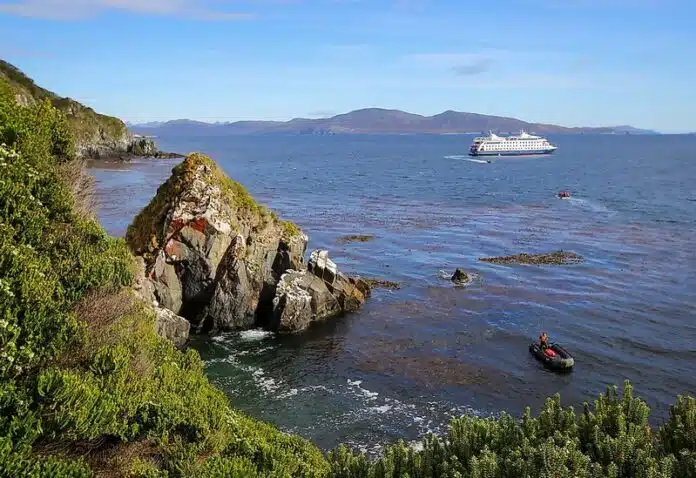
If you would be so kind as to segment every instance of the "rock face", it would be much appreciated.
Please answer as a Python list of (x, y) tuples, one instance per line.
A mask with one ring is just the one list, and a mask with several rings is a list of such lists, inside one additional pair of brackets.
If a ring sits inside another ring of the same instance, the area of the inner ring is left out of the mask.
[(156, 143), (150, 138), (134, 135), (129, 143), (125, 152), (127, 154), (118, 154), (124, 160), (128, 160), (134, 157), (145, 157), (159, 159), (168, 159), (184, 157), (183, 155), (176, 153), (169, 153), (158, 150)]
[(149, 138), (138, 137), (127, 131), (120, 133), (110, 133), (98, 128), (89, 136), (76, 142), (76, 150), (77, 156), (81, 158), (98, 159), (107, 159), (116, 158), (124, 161), (128, 161), (134, 158), (142, 157), (160, 159), (167, 159), (184, 157), (183, 155), (175, 153), (168, 153), (159, 150), (155, 142)]
[(115, 133), (96, 126), (95, 130), (82, 132), (84, 133), (76, 138), (76, 153), (78, 158), (84, 158), (97, 159), (114, 157), (127, 152), (133, 143), (133, 136), (126, 130)]
[(292, 270), (282, 275), (273, 300), (273, 321), (270, 327), (282, 333), (292, 333), (304, 330), (313, 322), (323, 320), (330, 317), (359, 310), (371, 293), (369, 283), (357, 277), (348, 277), (340, 273), (335, 263), (328, 258), (328, 252), (324, 250), (315, 250), (311, 254), (307, 269), (302, 271)]
[(140, 137), (134, 136), (133, 140), (129, 147), (129, 152), (135, 155), (140, 156), (153, 156), (158, 153), (158, 149), (154, 141), (150, 138)]
[(183, 348), (188, 340), (190, 327), (190, 323), (185, 319), (175, 314), (171, 311), (167, 309), (159, 307), (155, 307), (155, 311), (157, 315), (155, 326), (156, 332), (161, 336), (171, 341), (177, 348)]
[(185, 345), (189, 338), (190, 324), (187, 320), (173, 313), (171, 310), (160, 307), (155, 295), (153, 285), (151, 281), (147, 279), (145, 272), (146, 264), (142, 257), (136, 257), (135, 264), (135, 280), (132, 288), (149, 304), (152, 304), (157, 317), (155, 323), (155, 331), (161, 336), (171, 341), (176, 347), (181, 348)]
[(305, 271), (303, 259), (308, 240), (308, 236), (292, 223), (279, 220), (276, 215), (257, 203), (241, 185), (229, 179), (212, 160), (195, 152), (173, 169), (173, 175), (158, 190), (157, 195), (136, 218), (128, 230), (126, 238), (133, 252), (143, 259), (147, 284), (140, 286), (144, 294), (150, 294), (162, 306), (188, 319), (197, 330), (211, 332), (227, 329), (243, 329), (259, 326), (280, 328), (275, 319), (279, 307), (275, 303), (278, 281), (288, 271), (325, 278), (319, 281), (335, 296), (340, 296), (337, 305), (326, 297), (324, 309), (314, 307), (317, 318), (357, 309), (362, 304), (369, 287), (339, 274), (334, 264), (323, 256), (317, 256)]

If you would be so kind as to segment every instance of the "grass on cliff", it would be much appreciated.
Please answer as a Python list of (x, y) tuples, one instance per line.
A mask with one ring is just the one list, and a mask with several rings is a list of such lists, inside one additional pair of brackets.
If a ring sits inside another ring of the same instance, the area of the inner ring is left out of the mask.
[(184, 161), (173, 168), (171, 177), (158, 188), (156, 195), (151, 201), (136, 217), (126, 233), (126, 240), (133, 250), (142, 253), (151, 252), (163, 246), (164, 223), (169, 209), (176, 199), (192, 181), (201, 168), (205, 168), (204, 178), (210, 184), (219, 188), (221, 192), (221, 199), (235, 206), (234, 217), (229, 218), (233, 225), (238, 221), (248, 221), (253, 224), (262, 224), (268, 221), (272, 221), (281, 226), (284, 236), (290, 238), (300, 233), (300, 229), (292, 222), (279, 220), (277, 216), (255, 200), (243, 185), (229, 178), (215, 162), (208, 157), (200, 153), (192, 153), (186, 157)]

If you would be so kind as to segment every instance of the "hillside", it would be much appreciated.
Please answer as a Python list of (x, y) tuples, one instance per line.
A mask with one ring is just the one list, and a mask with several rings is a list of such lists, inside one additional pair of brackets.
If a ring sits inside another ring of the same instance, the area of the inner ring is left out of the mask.
[(145, 134), (159, 134), (168, 135), (195, 134), (215, 136), (226, 135), (274, 133), (305, 134), (338, 134), (342, 133), (385, 134), (456, 134), (493, 131), (505, 133), (523, 130), (543, 134), (554, 133), (577, 134), (583, 133), (608, 134), (647, 134), (656, 132), (637, 129), (629, 126), (605, 127), (577, 127), (571, 128), (552, 124), (532, 123), (514, 118), (453, 111), (451, 110), (432, 116), (425, 116), (402, 111), (378, 108), (367, 108), (353, 111), (328, 118), (311, 119), (307, 118), (296, 118), (285, 122), (275, 121), (241, 121), (225, 123), (208, 123), (184, 119), (178, 120), (132, 125), (134, 131)]
[(130, 155), (135, 156), (157, 156), (162, 155), (151, 140), (136, 139), (123, 122), (117, 118), (100, 114), (88, 107), (70, 98), (61, 97), (55, 93), (39, 86), (30, 78), (19, 69), (13, 65), (0, 59), (0, 81), (8, 84), (18, 104), (26, 106), (31, 105), (47, 100), (57, 109), (66, 115), (67, 120), (75, 140), (75, 152), (79, 158), (126, 157)]

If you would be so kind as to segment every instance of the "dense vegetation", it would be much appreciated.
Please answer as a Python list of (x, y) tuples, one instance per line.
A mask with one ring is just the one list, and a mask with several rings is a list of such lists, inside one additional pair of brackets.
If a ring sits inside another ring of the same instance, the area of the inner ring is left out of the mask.
[(131, 291), (132, 261), (123, 240), (109, 237), (87, 212), (80, 163), (74, 158), (73, 139), (62, 114), (47, 101), (27, 107), (15, 105), (12, 93), (0, 78), (0, 373), (0, 476), (128, 476), (323, 477), (474, 477), (478, 478), (527, 477), (696, 478), (696, 399), (680, 397), (672, 408), (669, 420), (656, 432), (648, 424), (649, 410), (627, 384), (621, 397), (613, 387), (577, 415), (571, 408), (562, 408), (558, 397), (549, 400), (536, 418), (528, 410), (519, 421), (505, 414), (496, 418), (464, 417), (452, 420), (447, 437), (427, 437), (420, 451), (401, 442), (387, 448), (382, 458), (374, 462), (342, 447), (326, 456), (303, 439), (283, 433), (230, 408), (227, 398), (207, 382), (199, 356), (192, 350), (181, 352), (154, 333), (154, 312)]
[(402, 443), (389, 447), (382, 459), (375, 463), (369, 463), (364, 456), (354, 454), (342, 447), (331, 454), (333, 476), (341, 478), (423, 477), (520, 478), (552, 477), (557, 478), (668, 478), (696, 478), (696, 399), (680, 397), (672, 409), (669, 421), (655, 435), (648, 424), (649, 409), (643, 401), (634, 397), (630, 384), (626, 383), (622, 397), (612, 386), (595, 401), (593, 408), (586, 403), (582, 414), (576, 415), (572, 408), (561, 408), (559, 395), (548, 400), (538, 416), (533, 417), (528, 409), (519, 421), (504, 413), (496, 418), (461, 417), (452, 420), (446, 438), (427, 437), (420, 452)]

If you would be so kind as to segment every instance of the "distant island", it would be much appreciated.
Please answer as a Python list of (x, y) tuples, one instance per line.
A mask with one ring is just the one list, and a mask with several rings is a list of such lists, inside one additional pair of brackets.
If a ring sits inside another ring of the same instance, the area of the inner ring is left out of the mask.
[(585, 127), (566, 127), (558, 125), (527, 122), (516, 118), (487, 115), (449, 110), (433, 116), (425, 116), (392, 109), (374, 108), (365, 108), (326, 118), (297, 118), (287, 121), (243, 121), (210, 123), (186, 119), (138, 124), (127, 123), (130, 129), (137, 133), (151, 135), (196, 135), (215, 136), (276, 133), (295, 134), (453, 134), (482, 133), (490, 131), (505, 133), (524, 131), (542, 134), (554, 133), (571, 134), (659, 134), (658, 132), (627, 126)]

